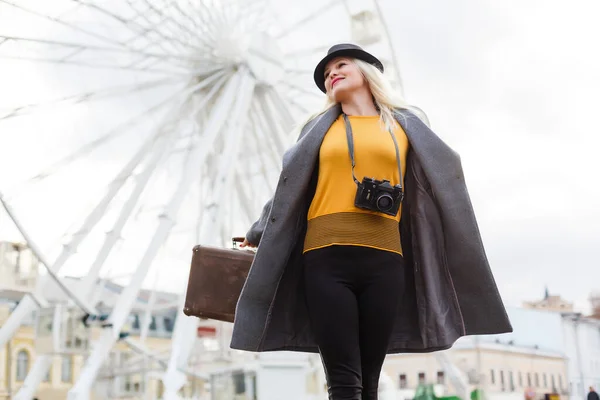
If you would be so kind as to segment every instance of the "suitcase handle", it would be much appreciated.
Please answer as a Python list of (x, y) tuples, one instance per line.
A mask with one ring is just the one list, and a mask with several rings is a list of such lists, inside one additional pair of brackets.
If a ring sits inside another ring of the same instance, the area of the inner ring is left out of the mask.
[(239, 250), (243, 250), (254, 253), (256, 252), (256, 249), (252, 248), (246, 249), (240, 249), (238, 246), (239, 243), (243, 243), (245, 239), (245, 237), (233, 237), (232, 240), (233, 249)]
[(235, 249), (239, 249), (238, 245), (244, 241), (246, 239), (243, 237), (233, 237), (232, 240), (232, 248)]

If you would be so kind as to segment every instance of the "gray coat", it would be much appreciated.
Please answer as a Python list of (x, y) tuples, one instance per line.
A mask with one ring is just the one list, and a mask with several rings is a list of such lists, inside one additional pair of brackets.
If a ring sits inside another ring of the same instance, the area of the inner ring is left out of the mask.
[[(403, 295), (387, 353), (412, 352), (427, 352), (449, 348), (461, 335), (509, 333), (512, 329), (489, 266), (465, 183), (459, 156), (451, 149), (418, 118), (408, 110), (398, 110), (396, 117), (406, 133), (410, 143), (405, 180), (405, 195), (399, 227), (405, 259), (412, 268), (406, 268), (406, 278), (415, 283)], [(266, 204), (258, 221), (253, 224), (246, 237), (251, 243), (259, 244), (255, 258), (237, 305), (231, 348), (253, 351), (285, 350), (319, 352), (310, 328), (304, 297), (302, 273), (302, 248), (307, 222), (307, 213), (316, 185), (320, 145), (327, 131), (342, 111), (338, 104), (310, 122), (303, 128), (297, 143), (284, 154), (282, 172), (273, 198)]]

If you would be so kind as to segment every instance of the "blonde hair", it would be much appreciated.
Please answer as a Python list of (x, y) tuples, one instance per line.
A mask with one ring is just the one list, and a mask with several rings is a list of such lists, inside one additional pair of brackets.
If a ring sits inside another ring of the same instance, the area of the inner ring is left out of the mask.
[[(395, 126), (394, 109), (412, 109), (399, 93), (391, 85), (389, 81), (379, 69), (372, 65), (359, 59), (349, 58), (349, 60), (357, 66), (367, 83), (372, 94), (374, 103), (379, 112), (382, 125), (387, 130), (392, 130)], [(296, 128), (299, 131), (309, 122), (336, 105), (336, 103), (328, 94), (324, 106), (321, 110), (311, 115)]]

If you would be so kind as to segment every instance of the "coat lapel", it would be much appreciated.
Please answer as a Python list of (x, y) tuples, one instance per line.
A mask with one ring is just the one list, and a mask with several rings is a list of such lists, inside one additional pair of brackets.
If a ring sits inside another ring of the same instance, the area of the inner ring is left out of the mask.
[(326, 133), (341, 113), (341, 106), (336, 104), (307, 124), (302, 131), (296, 144), (289, 149), (283, 156), (283, 169), (282, 173), (289, 175), (299, 172), (310, 177), (312, 171), (318, 160), (320, 147)]
[(443, 180), (450, 178), (451, 172), (455, 171), (460, 162), (459, 156), (447, 145), (424, 123), (415, 115), (407, 110), (398, 110), (395, 114), (397, 122), (401, 125), (407, 136), (413, 151), (429, 180), (433, 178)]

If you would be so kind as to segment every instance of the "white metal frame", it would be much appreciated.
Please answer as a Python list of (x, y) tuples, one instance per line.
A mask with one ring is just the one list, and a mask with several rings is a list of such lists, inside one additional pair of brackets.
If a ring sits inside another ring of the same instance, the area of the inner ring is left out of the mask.
[[(244, 40), (256, 26), (265, 26), (268, 9), (266, 1), (227, 1), (198, 0), (185, 4), (160, 0), (108, 4), (94, 1), (64, 0), (56, 8), (68, 3), (73, 6), (54, 15), (8, 0), (0, 0), (0, 7), (15, 8), (26, 14), (71, 30), (87, 40), (79, 42), (61, 39), (27, 37), (0, 33), (0, 46), (13, 43), (48, 46), (69, 51), (59, 57), (19, 55), (19, 59), (65, 66), (135, 72), (154, 77), (129, 85), (120, 85), (22, 106), (0, 113), (0, 121), (29, 115), (46, 108), (81, 102), (92, 102), (125, 94), (140, 93), (180, 82), (186, 83), (159, 102), (104, 134), (34, 178), (42, 180), (99, 147), (113, 140), (158, 111), (168, 107), (170, 111), (114, 178), (107, 190), (53, 263), (47, 261), (42, 250), (11, 209), (10, 202), (0, 194), (0, 200), (41, 262), (73, 303), (93, 316), (98, 293), (97, 282), (109, 256), (113, 253), (125, 227), (134, 217), (134, 212), (151, 180), (174, 152), (175, 145), (185, 134), (191, 137), (185, 149), (186, 159), (176, 188), (159, 217), (159, 223), (130, 281), (120, 294), (100, 337), (95, 343), (78, 380), (69, 393), (69, 399), (87, 399), (104, 361), (117, 340), (162, 244), (170, 237), (185, 197), (200, 178), (202, 195), (198, 213), (196, 242), (227, 245), (231, 224), (237, 217), (249, 224), (260, 210), (264, 191), (273, 192), (273, 176), (280, 168), (282, 154), (294, 139), (288, 133), (299, 115), (311, 109), (300, 97), (310, 98), (311, 104), (322, 95), (296, 82), (302, 76), (310, 85), (312, 71), (285, 65), (262, 49), (251, 46), (245, 50), (239, 41), (229, 41), (222, 26), (234, 26), (229, 30)], [(165, 388), (165, 399), (174, 399), (190, 374), (188, 360), (196, 339), (197, 320), (183, 316), (181, 295), (172, 341), (172, 349), (162, 377)], [(87, 273), (72, 289), (65, 284), (58, 273), (98, 225), (127, 183), (131, 188)], [(34, 291), (23, 299), (0, 330), (0, 347), (11, 338), (25, 319), (40, 306), (50, 306), (44, 295), (45, 284), (41, 280)], [(324, 12), (335, 7), (353, 13), (348, 0), (333, 0), (318, 7), (273, 35), (272, 40), (283, 43)], [(79, 25), (68, 18), (79, 10), (97, 13), (132, 35), (126, 40)], [(52, 354), (40, 354), (15, 399), (31, 399), (51, 364)], [(152, 296), (143, 316), (140, 342), (134, 345), (146, 357), (154, 357), (143, 345), (153, 310), (159, 309)], [(400, 80), (399, 70), (390, 37), (377, 0), (371, 0), (368, 5), (383, 23), (386, 34), (388, 52)], [(231, 325), (219, 322), (220, 358), (233, 360), (228, 348)], [(128, 56), (128, 62), (102, 63), (81, 61), (89, 53)], [(282, 59), (321, 54), (329, 47), (321, 44), (284, 54)], [(182, 131), (177, 124), (183, 110), (193, 123), (192, 131)], [(259, 142), (260, 151), (254, 155), (245, 148), (242, 139)], [(268, 68), (274, 68), (273, 76), (284, 73), (283, 89), (274, 86)], [(120, 7), (131, 7), (138, 17), (125, 19), (119, 15)], [(244, 161), (259, 169), (258, 178), (247, 175)], [(0, 58), (15, 58), (0, 52)]]

